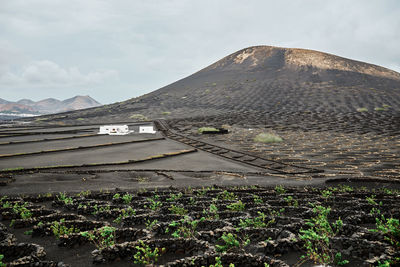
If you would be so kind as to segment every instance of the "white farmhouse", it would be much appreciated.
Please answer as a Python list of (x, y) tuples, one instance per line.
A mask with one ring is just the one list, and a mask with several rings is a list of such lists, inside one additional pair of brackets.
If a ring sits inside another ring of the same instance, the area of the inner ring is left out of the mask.
[(100, 128), (98, 134), (102, 134), (117, 135), (126, 135), (133, 132), (134, 131), (130, 131), (128, 126), (126, 125), (103, 125), (105, 126), (100, 126)]
[(155, 134), (156, 132), (153, 128), (153, 126), (140, 126), (139, 129), (139, 133), (146, 133)]

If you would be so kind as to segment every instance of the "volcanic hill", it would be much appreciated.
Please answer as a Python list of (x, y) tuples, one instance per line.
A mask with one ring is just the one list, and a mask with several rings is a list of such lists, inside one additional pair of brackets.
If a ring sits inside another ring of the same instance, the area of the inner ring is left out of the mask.
[(199, 71), (185, 78), (145, 95), (122, 102), (87, 110), (61, 114), (52, 118), (71, 119), (82, 117), (117, 120), (115, 118), (126, 119), (133, 115), (141, 114), (149, 118), (167, 117), (172, 118), (229, 114), (258, 113), (281, 114), (282, 112), (290, 114), (295, 113), (334, 114), (363, 113), (374, 113), (397, 114), (400, 109), (400, 73), (379, 66), (352, 60), (329, 54), (311, 50), (274, 47), (270, 46), (255, 46), (238, 51)]

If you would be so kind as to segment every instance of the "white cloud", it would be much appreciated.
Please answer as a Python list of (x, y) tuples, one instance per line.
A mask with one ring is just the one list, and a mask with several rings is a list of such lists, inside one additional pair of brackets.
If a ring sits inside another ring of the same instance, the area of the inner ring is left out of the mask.
[[(184, 0), (29, 0), (0, 1), (0, 61), (0, 97), (15, 97), (17, 93), (26, 97), (36, 97), (38, 90), (46, 97), (57, 97), (62, 94), (82, 94), (81, 90), (89, 90), (93, 97), (98, 98), (105, 103), (124, 100), (159, 88), (193, 73), (238, 50), (253, 45), (269, 45), (306, 48), (322, 51), (399, 70), (400, 54), (400, 2), (396, 0), (375, 1), (371, 0), (346, 0), (328, 1), (312, 0), (292, 1), (254, 0), (250, 1), (218, 0), (189, 1)], [(8, 89), (12, 85), (21, 87), (21, 91)], [(40, 59), (49, 59), (52, 61), (37, 61)], [(29, 90), (30, 86), (35, 86), (35, 90)], [(112, 87), (113, 94), (109, 93)]]
[(38, 86), (64, 87), (73, 86), (78, 86), (93, 85), (105, 82), (118, 80), (118, 72), (115, 70), (100, 70), (94, 71), (84, 74), (76, 67), (64, 68), (53, 62), (48, 60), (42, 60), (40, 61), (35, 61), (31, 62), (22, 69), (19, 74), (8, 71), (4, 73), (0, 73), (0, 85), (4, 85), (17, 87)]

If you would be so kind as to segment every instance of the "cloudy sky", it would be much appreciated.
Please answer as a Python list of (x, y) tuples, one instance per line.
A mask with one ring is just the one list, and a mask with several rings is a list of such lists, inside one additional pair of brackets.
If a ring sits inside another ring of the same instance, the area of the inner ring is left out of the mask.
[(79, 0), (0, 0), (0, 98), (13, 101), (23, 98), (38, 100), (50, 97), (64, 99), (77, 95), (89, 95), (104, 104), (124, 100), (147, 93), (187, 76), (203, 68), (229, 54), (246, 47), (256, 45), (268, 45), (314, 49), (387, 67), (400, 72), (400, 1), (373, 0), (332, 1), (310, 0), (250, 0), (246, 1), (238, 0)]

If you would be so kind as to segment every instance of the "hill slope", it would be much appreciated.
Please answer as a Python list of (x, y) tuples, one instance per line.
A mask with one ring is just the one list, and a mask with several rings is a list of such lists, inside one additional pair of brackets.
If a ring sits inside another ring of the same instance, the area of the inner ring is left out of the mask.
[(22, 99), (16, 102), (11, 102), (0, 98), (0, 112), (6, 114), (14, 115), (16, 117), (21, 114), (31, 114), (33, 115), (48, 114), (69, 111), (100, 106), (101, 104), (89, 96), (75, 96), (75, 97), (62, 101), (52, 98), (45, 99), (35, 102), (29, 99)]
[(139, 113), (149, 117), (159, 117), (167, 113), (172, 117), (181, 117), (197, 115), (211, 115), (235, 112), (302, 112), (313, 112), (331, 114), (355, 112), (360, 108), (365, 108), (371, 111), (378, 109), (384, 109), (388, 112), (397, 112), (400, 108), (400, 73), (378, 66), (348, 59), (312, 50), (283, 48), (267, 46), (256, 46), (247, 48), (234, 53), (192, 75), (143, 96), (107, 106), (68, 115), (72, 117), (108, 117), (113, 114), (127, 118), (132, 114)]

